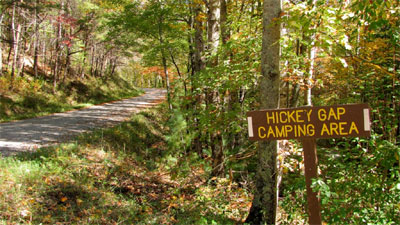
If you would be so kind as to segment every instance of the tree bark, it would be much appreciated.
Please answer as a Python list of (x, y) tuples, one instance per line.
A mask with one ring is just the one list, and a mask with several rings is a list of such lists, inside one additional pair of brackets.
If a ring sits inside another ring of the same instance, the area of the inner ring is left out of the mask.
[[(204, 51), (203, 28), (203, 23), (201, 19), (202, 5), (198, 3), (194, 2), (195, 7), (194, 8), (194, 17), (193, 26), (195, 31), (194, 38), (194, 55), (192, 72), (191, 77), (191, 81), (192, 93), (194, 93), (195, 83), (195, 77), (197, 73), (204, 69), (205, 64), (203, 59)], [(198, 114), (198, 104), (201, 104), (201, 98), (198, 94), (192, 101), (193, 109), (193, 132), (198, 134), (193, 141), (193, 145), (194, 151), (200, 156), (198, 157), (203, 157), (202, 148), (202, 144), (200, 138), (199, 123)]]
[(203, 31), (203, 27), (202, 22), (200, 18), (201, 12), (201, 5), (197, 3), (194, 10), (194, 25), (195, 33), (194, 42), (195, 46), (194, 59), (194, 66), (192, 72), (193, 75), (197, 72), (201, 71), (204, 67), (204, 62), (203, 58), (204, 48)]
[[(208, 21), (207, 19), (208, 27), (207, 31), (208, 33), (208, 52), (210, 53), (210, 57), (207, 61), (207, 65), (210, 67), (214, 67), (218, 65), (218, 48), (220, 44), (220, 40), (221, 32), (220, 28), (221, 8), (221, 0), (209, 0), (207, 5), (208, 9)], [(212, 170), (211, 177), (219, 177), (224, 175), (224, 148), (222, 142), (221, 129), (210, 134), (210, 145), (212, 152)], [(209, 90), (205, 89), (206, 101), (206, 106), (215, 105), (221, 109), (221, 104), (219, 101), (219, 93), (215, 90)]]
[[(1, 43), (0, 44), (0, 76), (4, 75), (3, 74), (3, 62), (2, 51), (3, 51)], [(2, 37), (2, 23), (4, 16), (3, 12), (2, 14), (1, 12), (0, 21), (0, 40)]]
[(13, 39), (13, 58), (11, 72), (11, 77), (14, 77), (15, 73), (15, 69), (18, 67), (18, 63), (19, 57), (18, 59), (19, 51), (19, 43), (21, 31), (22, 26), (19, 22), (17, 26), (16, 23), (16, 2), (14, 2), (13, 5), (12, 22), (11, 27), (12, 25)]
[[(279, 100), (280, 72), (279, 68), (280, 50), (279, 40), (280, 38), (280, 26), (277, 20), (281, 12), (281, 0), (264, 0), (263, 11), (263, 27), (262, 50), (261, 58), (262, 64), (262, 75), (260, 83), (260, 106), (264, 109), (270, 109), (279, 108)], [(252, 224), (275, 224), (276, 220), (277, 200), (278, 196), (277, 179), (277, 141), (269, 141), (267, 142), (261, 142), (257, 150), (258, 157), (258, 165), (256, 173), (255, 182), (256, 187), (250, 212), (246, 222)]]
[(218, 64), (218, 62), (217, 53), (220, 40), (220, 26), (219, 22), (220, 18), (220, 0), (209, 0), (208, 3), (208, 31), (207, 29), (208, 35), (208, 49), (211, 55), (211, 59), (209, 59), (207, 64), (210, 66), (214, 66)]
[(34, 18), (34, 25), (35, 29), (34, 40), (34, 48), (33, 65), (34, 75), (36, 79), (38, 76), (38, 64), (39, 44), (39, 34), (38, 15), (39, 0), (37, 0), (35, 1)]
[(221, 10), (220, 21), (221, 29), (222, 43), (225, 45), (230, 36), (229, 33), (227, 21), (228, 12), (227, 9), (227, 0), (221, 0)]
[[(171, 109), (172, 111), (172, 106), (170, 90), (170, 84), (168, 70), (166, 53), (165, 52), (164, 46), (163, 29), (162, 30), (163, 22), (163, 15), (159, 15), (159, 22), (158, 26), (159, 42), (161, 46), (161, 50), (162, 62), (165, 78), (166, 83), (167, 95), (167, 99), (170, 111)], [(160, 6), (161, 8), (161, 4), (160, 2)]]
[[(61, 19), (58, 23), (57, 35), (56, 48), (56, 53), (55, 51), (56, 56), (54, 69), (53, 82), (53, 92), (55, 95), (56, 91), (57, 85), (58, 80), (59, 70), (61, 58), (61, 49), (62, 31), (62, 22)], [(64, 11), (64, 3), (65, 2), (61, 1), (61, 6), (59, 14), (60, 18), (63, 15)]]
[[(312, 80), (314, 76), (314, 71), (316, 54), (317, 50), (315, 45), (315, 41), (316, 35), (317, 34), (313, 33), (310, 38), (311, 44), (311, 46), (309, 54), (310, 65), (309, 66), (307, 80), (306, 78), (307, 89), (305, 95), (305, 104), (308, 106), (312, 106), (312, 89), (313, 83), (312, 85)], [(314, 10), (316, 7), (316, 0), (312, 0), (312, 6)], [(314, 29), (315, 29), (316, 26), (315, 25), (311, 28)]]

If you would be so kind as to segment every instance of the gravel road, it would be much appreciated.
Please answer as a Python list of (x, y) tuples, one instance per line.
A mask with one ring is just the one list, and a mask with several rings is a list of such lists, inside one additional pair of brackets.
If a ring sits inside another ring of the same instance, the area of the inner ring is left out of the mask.
[(89, 131), (95, 128), (107, 127), (115, 125), (129, 118), (134, 113), (138, 112), (143, 109), (158, 104), (161, 100), (165, 99), (165, 90), (159, 89), (144, 89), (145, 94), (141, 96), (122, 100), (90, 107), (79, 110), (62, 113), (57, 113), (52, 115), (36, 118), (23, 120), (14, 122), (0, 123), (0, 154), (4, 156), (14, 155), (20, 152), (33, 151), (38, 148), (64, 142), (71, 139), (81, 133)]

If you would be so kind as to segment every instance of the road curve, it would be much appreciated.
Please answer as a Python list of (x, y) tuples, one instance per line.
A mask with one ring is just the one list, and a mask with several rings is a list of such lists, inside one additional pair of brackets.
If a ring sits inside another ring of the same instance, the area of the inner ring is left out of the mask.
[(89, 107), (84, 109), (54, 114), (47, 116), (13, 122), (0, 123), (0, 154), (4, 156), (14, 155), (20, 152), (34, 151), (37, 148), (67, 141), (81, 133), (89, 131), (95, 128), (108, 127), (119, 123), (129, 118), (132, 114), (140, 111), (145, 108), (155, 105), (165, 99), (165, 90), (157, 89), (147, 88), (144, 95), (136, 97)]

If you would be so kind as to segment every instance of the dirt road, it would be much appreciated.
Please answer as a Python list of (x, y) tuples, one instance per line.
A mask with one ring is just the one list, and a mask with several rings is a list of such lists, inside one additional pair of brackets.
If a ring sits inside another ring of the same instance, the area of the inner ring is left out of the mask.
[(81, 133), (89, 131), (93, 129), (115, 125), (129, 118), (134, 113), (138, 112), (143, 109), (157, 104), (165, 98), (165, 90), (159, 89), (144, 89), (146, 93), (141, 96), (90, 107), (84, 109), (51, 115), (42, 117), (24, 120), (14, 122), (0, 123), (0, 154), (4, 156), (14, 155), (19, 152), (29, 151), (33, 151), (37, 148), (67, 141)]

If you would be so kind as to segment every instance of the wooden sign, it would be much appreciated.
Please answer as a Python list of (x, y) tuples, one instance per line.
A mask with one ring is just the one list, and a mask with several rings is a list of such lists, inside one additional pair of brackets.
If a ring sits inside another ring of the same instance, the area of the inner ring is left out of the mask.
[(369, 137), (371, 132), (370, 121), (370, 110), (368, 104), (353, 104), (349, 105), (328, 106), (316, 107), (304, 107), (289, 109), (283, 109), (252, 111), (247, 113), (249, 139), (256, 141), (288, 139), (301, 139), (303, 148), (308, 208), (309, 220), (309, 224), (322, 224), (320, 202), (319, 204), (318, 194), (311, 189), (312, 179), (317, 178), (318, 174), (318, 161), (316, 151), (316, 138), (323, 138), (354, 137)]
[(303, 107), (291, 109), (264, 110), (247, 112), (248, 121), (249, 135), (250, 140), (258, 141), (263, 140), (295, 139), (312, 138), (335, 138), (352, 136), (353, 137), (366, 137), (370, 136), (370, 111), (367, 104), (353, 104), (349, 105), (330, 106), (314, 107)]

